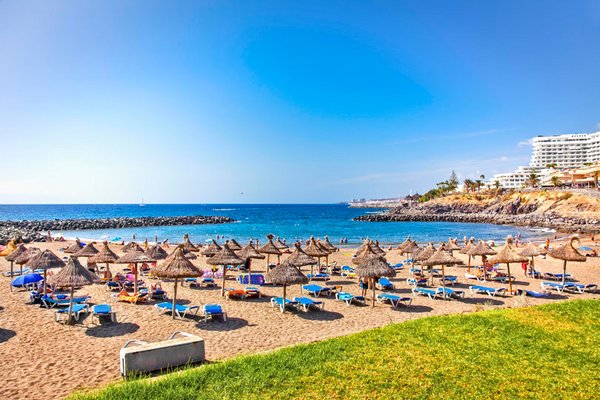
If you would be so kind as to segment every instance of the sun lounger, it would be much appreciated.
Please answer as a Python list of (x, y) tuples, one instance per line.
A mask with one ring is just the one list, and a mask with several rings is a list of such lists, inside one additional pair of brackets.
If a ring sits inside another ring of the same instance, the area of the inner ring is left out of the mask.
[(346, 303), (348, 306), (352, 304), (354, 302), (365, 304), (365, 297), (363, 296), (357, 296), (350, 294), (352, 293), (344, 292), (339, 292), (335, 294), (338, 301), (342, 301)]
[[(190, 306), (179, 304), (175, 304), (175, 314), (179, 319), (183, 319), (189, 314), (195, 316), (199, 310), (199, 306)], [(172, 313), (173, 309), (173, 305), (172, 302), (164, 302), (155, 304), (155, 308), (159, 313), (163, 312), (167, 312), (167, 311)]]
[(447, 288), (441, 287), (439, 287), (435, 290), (444, 298), (449, 298), (464, 299), (465, 295), (464, 291), (460, 290), (453, 289), (446, 287)]
[(429, 274), (430, 272), (431, 276), (435, 277), (439, 277), (441, 275), (441, 271), (438, 269), (431, 269), (430, 271), (429, 269)]
[[(12, 275), (10, 271), (3, 272), (2, 275), (6, 277), (15, 277), (21, 275), (20, 269), (16, 269), (12, 271)], [(32, 273), (31, 269), (29, 268), (24, 268), (22, 273), (23, 275)]]
[(218, 318), (222, 318), (223, 322), (227, 322), (227, 314), (219, 304), (205, 304), (202, 309), (204, 316), (204, 321), (206, 322), (213, 319)]
[(440, 278), (439, 281), (440, 285), (444, 284), (453, 286), (454, 285), (457, 283), (458, 283), (458, 277), (454, 276), (445, 276), (445, 278)]
[(557, 291), (560, 294), (567, 289), (575, 287), (575, 283), (566, 283), (564, 284), (556, 282), (540, 282), (541, 288), (546, 291), (549, 291), (553, 289)]
[(412, 267), (409, 269), (409, 273), (412, 277), (415, 274), (420, 274), (422, 273), (422, 269), (420, 268)]
[[(43, 295), (40, 299), (43, 306), (47, 308), (61, 307), (65, 307), (69, 306), (70, 302), (70, 298), (65, 295), (51, 296), (47, 295)], [(91, 297), (87, 295), (82, 296), (78, 296), (73, 298), (73, 304), (82, 304), (87, 302)]]
[[(88, 304), (73, 304), (71, 309), (72, 315), (77, 322), (82, 314), (89, 312)], [(65, 317), (65, 319), (68, 318), (69, 312), (69, 307), (58, 309), (55, 312), (55, 321), (58, 322)]]
[(106, 281), (106, 287), (107, 291), (120, 291), (122, 288), (122, 284), (119, 282), (112, 281), (108, 281), (107, 283)]
[(116, 314), (112, 309), (110, 305), (106, 304), (97, 304), (99, 305), (94, 305), (92, 308), (92, 315), (91, 319), (93, 324), (94, 318), (98, 319), (98, 323), (99, 322), (101, 317), (109, 317), (112, 322), (117, 322), (116, 318)]
[(324, 303), (321, 301), (315, 301), (307, 297), (295, 297), (293, 301), (295, 301), (297, 304), (298, 309), (303, 310), (301, 311), (307, 312), (309, 311), (311, 307), (313, 307), (318, 310), (322, 311), (324, 308)]
[(389, 302), (393, 308), (397, 308), (400, 305), (408, 306), (412, 303), (412, 299), (408, 297), (402, 297), (394, 294), (388, 293), (381, 293), (376, 296), (376, 300), (381, 303), (385, 302)]
[(289, 299), (285, 299), (285, 303), (283, 298), (281, 297), (272, 297), (271, 300), (271, 306), (273, 307), (277, 306), (280, 308), (281, 312), (284, 312), (285, 308), (288, 307), (293, 307), (297, 306), (297, 302)]
[(334, 289), (330, 287), (325, 287), (315, 284), (309, 284), (307, 285), (303, 285), (301, 288), (301, 292), (303, 293), (305, 292), (312, 296), (317, 297), (318, 297), (322, 294), (328, 295), (328, 296), (332, 293)]
[(506, 288), (495, 288), (483, 286), (475, 285), (473, 286), (469, 286), (469, 290), (473, 293), (481, 293), (489, 295), (490, 297), (494, 297), (497, 295), (502, 295), (506, 292)]
[(483, 276), (481, 276), (473, 274), (466, 272), (465, 271), (464, 275), (466, 279), (473, 279), (479, 281), (483, 281), (485, 280)]
[[(562, 281), (563, 277), (563, 274), (561, 273), (550, 273), (546, 272), (545, 274), (544, 272), (544, 278), (547, 279), (558, 281)], [(565, 280), (572, 280), (573, 278), (571, 274), (564, 274), (565, 278)]]
[(330, 278), (329, 274), (323, 273), (317, 273), (315, 274), (307, 274), (307, 276), (309, 279), (310, 280), (319, 280), (326, 281), (330, 280)]
[(590, 292), (594, 292), (598, 289), (598, 285), (596, 284), (589, 284), (573, 283), (573, 285), (568, 287), (567, 289), (578, 292), (579, 293), (583, 293), (587, 291)]
[(402, 263), (398, 263), (396, 264), (392, 266), (391, 266), (394, 270), (399, 271), (403, 269), (404, 268), (404, 264)]
[(394, 289), (394, 285), (393, 284), (389, 279), (385, 277), (381, 277), (376, 284), (376, 288), (380, 290), (392, 290)]
[(419, 295), (423, 295), (428, 297), (432, 300), (433, 300), (440, 295), (442, 294), (435, 289), (426, 288), (418, 287), (412, 287), (412, 292), (414, 296)]
[(166, 291), (165, 291), (162, 289), (159, 288), (151, 292), (150, 297), (151, 299), (158, 300), (167, 300), (168, 297)]
[(510, 281), (515, 282), (515, 277), (513, 276), (493, 276), (488, 278), (489, 281), (501, 282), (502, 283), (507, 283)]
[(426, 278), (422, 278), (418, 279), (414, 278), (407, 278), (406, 281), (407, 284), (413, 286), (413, 287), (422, 286), (426, 286), (428, 281)]
[(250, 285), (248, 284), (262, 286), (265, 284), (265, 279), (264, 275), (260, 274), (253, 274), (255, 273), (251, 274), (251, 282), (249, 282), (249, 277), (248, 279), (249, 274), (242, 274), (238, 275), (237, 279), (239, 284), (246, 285)]
[(147, 291), (139, 292), (134, 294), (130, 294), (124, 290), (122, 290), (118, 295), (117, 300), (123, 302), (128, 302), (133, 304), (137, 304), (137, 303), (146, 301), (148, 297), (148, 293)]
[(413, 263), (413, 259), (411, 258), (409, 259), (407, 259), (403, 261), (403, 263), (408, 264), (409, 264)]

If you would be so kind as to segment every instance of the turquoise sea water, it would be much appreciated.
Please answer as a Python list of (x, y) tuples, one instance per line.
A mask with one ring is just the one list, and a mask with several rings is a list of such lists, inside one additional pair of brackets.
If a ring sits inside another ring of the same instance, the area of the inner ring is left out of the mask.
[(172, 242), (180, 241), (184, 233), (188, 233), (194, 242), (203, 242), (219, 235), (225, 238), (235, 238), (242, 243), (253, 238), (263, 239), (269, 233), (285, 238), (290, 242), (300, 239), (306, 239), (312, 235), (319, 237), (327, 235), (333, 243), (339, 243), (340, 238), (347, 238), (349, 244), (357, 244), (367, 237), (376, 239), (385, 244), (401, 243), (409, 235), (420, 242), (431, 241), (444, 241), (451, 237), (473, 236), (484, 239), (500, 240), (509, 235), (521, 234), (524, 239), (542, 237), (547, 231), (517, 227), (486, 224), (431, 222), (394, 222), (380, 223), (351, 221), (355, 217), (366, 213), (379, 212), (383, 210), (350, 208), (346, 205), (332, 204), (312, 205), (300, 204), (216, 204), (194, 205), (185, 204), (131, 205), (0, 205), (0, 220), (91, 218), (158, 216), (215, 215), (229, 216), (239, 222), (228, 224), (154, 227), (60, 232), (67, 238), (74, 237), (109, 240), (118, 237), (129, 241), (135, 233), (137, 240), (154, 240), (155, 234), (160, 240), (168, 239)]

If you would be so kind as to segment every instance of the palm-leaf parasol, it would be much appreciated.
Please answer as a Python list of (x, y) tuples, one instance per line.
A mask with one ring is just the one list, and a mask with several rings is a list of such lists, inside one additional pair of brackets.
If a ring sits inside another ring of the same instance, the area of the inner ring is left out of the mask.
[(566, 267), (568, 261), (579, 262), (583, 262), (587, 260), (586, 256), (580, 253), (573, 245), (575, 241), (579, 242), (579, 238), (573, 237), (568, 242), (561, 246), (555, 249), (551, 249), (548, 253), (551, 257), (562, 260), (564, 261), (563, 265), (563, 269), (562, 284), (564, 285), (566, 278)]
[(296, 267), (292, 264), (286, 260), (275, 267), (270, 273), (271, 280), (273, 284), (283, 285), (283, 301), (281, 309), (282, 313), (285, 311), (286, 295), (286, 289), (288, 285), (297, 284), (303, 284), (308, 282), (308, 278)]
[[(471, 245), (467, 253), (469, 257), (469, 261), (471, 257), (480, 256), (482, 257), (482, 265), (484, 262), (484, 257), (489, 256), (495, 255), (498, 253), (490, 247), (485, 241), (482, 240), (481, 239), (477, 245)], [(469, 263), (468, 272), (470, 272), (470, 261)]]
[(37, 269), (43, 269), (44, 283), (43, 290), (45, 295), (47, 288), (47, 269), (64, 267), (65, 265), (64, 261), (51, 251), (49, 250), (45, 250), (40, 253), (35, 255), (28, 260), (25, 266), (29, 268), (33, 271)]
[(529, 257), (531, 258), (531, 266), (533, 270), (535, 270), (534, 261), (534, 257), (537, 256), (542, 255), (547, 253), (547, 251), (536, 246), (533, 243), (529, 242), (523, 250), (519, 252), (522, 256)]
[(134, 270), (133, 268), (134, 276), (134, 294), (138, 294), (138, 272), (137, 263), (151, 263), (157, 261), (149, 256), (145, 254), (141, 247), (136, 245), (138, 250), (134, 245), (131, 250), (121, 257), (115, 261), (115, 263), (124, 264), (134, 264)]
[(269, 272), (269, 259), (272, 254), (276, 255), (280, 257), (282, 253), (275, 245), (273, 242), (274, 235), (270, 234), (268, 235), (267, 236), (268, 242), (263, 246), (258, 249), (259, 253), (266, 254), (266, 271)]
[(509, 284), (509, 291), (511, 295), (513, 294), (512, 283), (512, 279), (510, 271), (510, 263), (518, 263), (527, 261), (528, 259), (515, 251), (512, 246), (512, 238), (508, 237), (506, 241), (505, 245), (501, 247), (495, 255), (490, 258), (490, 262), (494, 264), (497, 263), (504, 263), (507, 265), (507, 269)]
[(444, 249), (444, 246), (440, 246), (432, 256), (428, 260), (423, 261), (423, 265), (429, 266), (433, 266), (442, 265), (442, 283), (444, 291), (444, 298), (446, 297), (445, 274), (445, 265), (458, 265), (463, 263), (461, 260), (454, 257), (449, 252)]
[(223, 273), (221, 295), (224, 296), (225, 288), (225, 281), (226, 277), (227, 265), (240, 265), (244, 264), (245, 260), (237, 256), (229, 247), (227, 243), (225, 243), (220, 251), (212, 257), (206, 260), (207, 263), (211, 265), (221, 265), (223, 268)]
[(109, 264), (114, 263), (119, 258), (110, 248), (107, 241), (104, 241), (102, 247), (99, 252), (88, 258), (88, 263), (98, 264), (99, 263), (106, 263), (106, 272), (108, 273), (110, 272), (110, 268)]

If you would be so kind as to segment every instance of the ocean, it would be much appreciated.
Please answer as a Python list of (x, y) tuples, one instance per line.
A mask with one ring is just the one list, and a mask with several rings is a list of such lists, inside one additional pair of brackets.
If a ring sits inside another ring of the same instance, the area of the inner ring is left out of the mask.
[(217, 237), (221, 239), (234, 238), (241, 243), (257, 238), (263, 242), (266, 235), (270, 233), (292, 242), (299, 239), (304, 240), (311, 236), (320, 237), (328, 235), (333, 244), (338, 244), (341, 238), (346, 238), (349, 244), (360, 244), (364, 238), (378, 239), (383, 244), (400, 244), (408, 236), (420, 242), (435, 241), (445, 241), (450, 237), (472, 236), (487, 240), (501, 241), (508, 235), (516, 235), (520, 233), (523, 240), (543, 237), (549, 230), (487, 224), (436, 222), (356, 222), (351, 219), (366, 213), (381, 212), (383, 209), (358, 209), (339, 204), (148, 204), (144, 206), (129, 204), (114, 205), (0, 205), (0, 220), (23, 220), (128, 217), (157, 216), (214, 215), (228, 216), (239, 222), (228, 224), (148, 227), (116, 229), (53, 232), (53, 234), (61, 234), (66, 238), (80, 238), (100, 240), (122, 239), (128, 241), (135, 234), (137, 240), (154, 240), (155, 235), (161, 240), (168, 239), (172, 242), (180, 241), (186, 232), (194, 242), (204, 242)]

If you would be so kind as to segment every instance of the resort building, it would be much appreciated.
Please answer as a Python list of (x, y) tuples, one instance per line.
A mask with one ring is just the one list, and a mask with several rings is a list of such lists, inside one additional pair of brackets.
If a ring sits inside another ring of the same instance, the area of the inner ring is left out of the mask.
[[(515, 172), (496, 174), (487, 183), (487, 187), (495, 187), (497, 182), (502, 189), (519, 189), (526, 186), (531, 174), (535, 174), (543, 185), (548, 185), (553, 175), (559, 174), (566, 185), (579, 185), (585, 182), (580, 180), (581, 174), (563, 170), (569, 169), (574, 171), (578, 168), (582, 168), (587, 164), (600, 163), (600, 131), (593, 133), (569, 134), (546, 136), (538, 136), (532, 139), (532, 153), (529, 166), (520, 166)], [(590, 182), (589, 174), (586, 175), (585, 184)]]
[(531, 167), (545, 168), (549, 164), (556, 164), (556, 168), (576, 168), (588, 163), (592, 163), (600, 161), (600, 131), (595, 133), (569, 134), (550, 136), (539, 136), (532, 139), (533, 150), (530, 162)]

